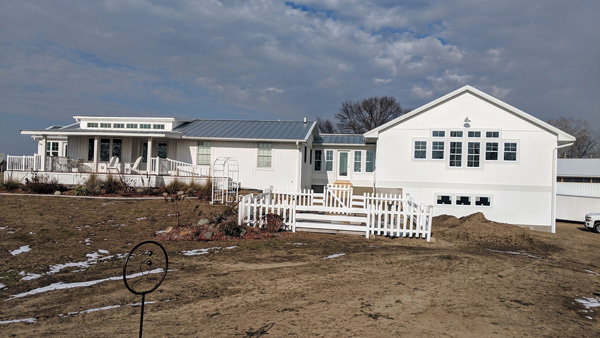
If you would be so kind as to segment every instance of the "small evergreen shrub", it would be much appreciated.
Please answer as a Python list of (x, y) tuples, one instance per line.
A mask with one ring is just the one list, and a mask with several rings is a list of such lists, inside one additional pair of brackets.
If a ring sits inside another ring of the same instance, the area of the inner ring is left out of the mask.
[(76, 196), (86, 196), (91, 195), (92, 192), (91, 191), (88, 187), (82, 186), (78, 186), (73, 189), (73, 195)]

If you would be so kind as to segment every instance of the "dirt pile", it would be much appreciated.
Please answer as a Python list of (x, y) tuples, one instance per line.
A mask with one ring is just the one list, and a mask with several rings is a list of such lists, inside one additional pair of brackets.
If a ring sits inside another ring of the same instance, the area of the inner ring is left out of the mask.
[(453, 216), (445, 215), (434, 217), (432, 229), (434, 236), (452, 242), (459, 241), (491, 249), (533, 252), (544, 253), (558, 250), (558, 248), (532, 236), (530, 230), (517, 226), (509, 224), (494, 222), (486, 219), (482, 213), (476, 213), (471, 215), (460, 218), (460, 219)]

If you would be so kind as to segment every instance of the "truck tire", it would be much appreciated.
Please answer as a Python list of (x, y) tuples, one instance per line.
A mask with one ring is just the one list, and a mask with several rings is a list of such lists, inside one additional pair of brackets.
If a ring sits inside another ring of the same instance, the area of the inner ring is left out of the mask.
[(594, 226), (594, 230), (598, 233), (600, 233), (600, 222), (596, 222)]

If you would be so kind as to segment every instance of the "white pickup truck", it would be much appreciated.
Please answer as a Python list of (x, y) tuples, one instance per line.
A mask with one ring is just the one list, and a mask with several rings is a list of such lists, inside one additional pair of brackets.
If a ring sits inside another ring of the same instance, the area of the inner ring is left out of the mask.
[(587, 228), (595, 230), (596, 232), (600, 233), (600, 213), (590, 213), (585, 216), (585, 225)]

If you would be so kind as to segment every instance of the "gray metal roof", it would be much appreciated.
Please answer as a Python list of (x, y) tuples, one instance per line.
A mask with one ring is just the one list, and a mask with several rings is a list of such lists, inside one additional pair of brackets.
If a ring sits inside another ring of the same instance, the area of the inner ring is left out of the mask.
[(557, 166), (557, 176), (568, 177), (600, 177), (600, 159), (582, 159), (579, 158), (575, 159), (558, 159)]
[(319, 144), (364, 144), (364, 138), (362, 134), (320, 134), (320, 138), (315, 139), (314, 143)]
[(195, 120), (176, 127), (173, 131), (182, 133), (184, 137), (193, 138), (241, 139), (274, 140), (307, 140), (310, 132), (317, 122), (309, 121), (305, 123), (302, 121), (263, 121), (241, 120)]

